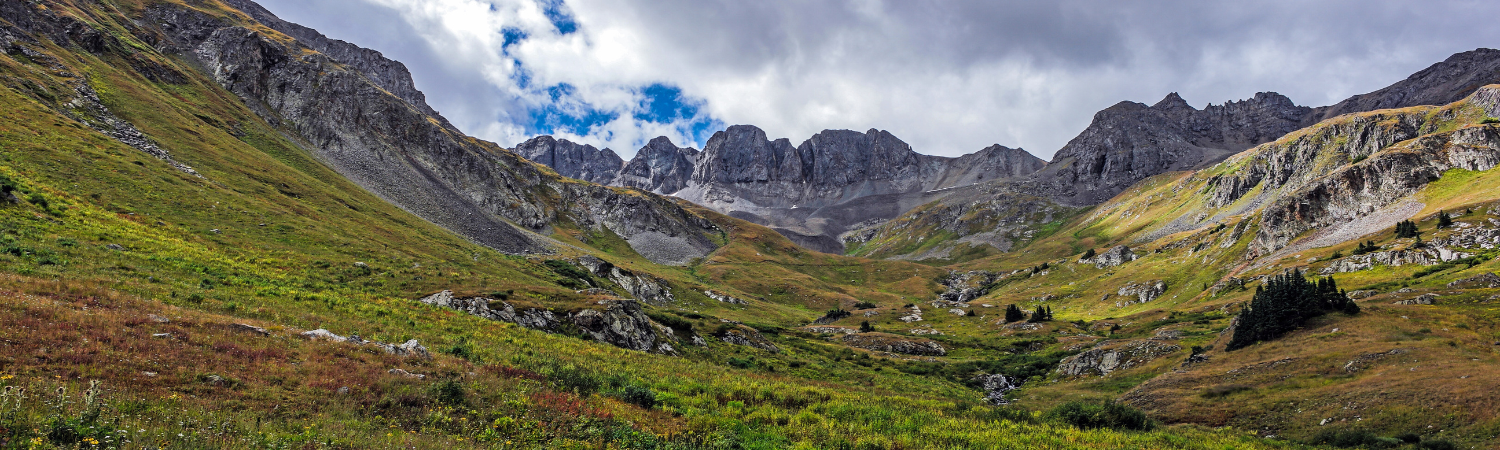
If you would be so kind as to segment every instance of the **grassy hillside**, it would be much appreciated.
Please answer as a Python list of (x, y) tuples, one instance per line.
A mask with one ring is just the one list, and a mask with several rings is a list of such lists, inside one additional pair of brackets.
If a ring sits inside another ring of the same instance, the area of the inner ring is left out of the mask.
[[(558, 227), (559, 254), (532, 258), (503, 254), (478, 246), (388, 204), (344, 180), (190, 65), (143, 42), (121, 14), (138, 14), (148, 1), (54, 2), (20, 6), (75, 19), (123, 44), (92, 52), (42, 39), (0, 59), (0, 182), (0, 272), (0, 448), (859, 448), (1271, 448), (1288, 446), (1230, 431), (1175, 426), (1151, 431), (1084, 430), (1032, 410), (983, 406), (976, 390), (959, 382), (970, 371), (943, 371), (945, 360), (912, 360), (855, 349), (793, 329), (830, 309), (868, 300), (890, 309), (931, 296), (943, 271), (925, 266), (820, 255), (798, 249), (768, 229), (720, 216), (710, 216), (729, 231), (719, 251), (685, 269), (656, 266), (634, 254), (615, 237), (563, 224)], [(638, 353), (562, 334), (547, 334), (423, 305), (412, 300), (440, 290), (489, 295), (561, 311), (589, 306), (598, 297), (576, 293), (544, 260), (592, 254), (670, 281), (682, 302), (649, 311), (666, 321), (690, 325), (704, 335), (732, 319), (754, 327), (782, 349), (776, 353), (711, 340), (706, 347), (685, 346), (680, 357)], [(100, 118), (69, 106), (83, 85), (98, 93), (101, 103), (201, 178), (90, 129), (86, 122)], [(387, 354), (376, 346), (306, 340), (297, 333), (317, 328), (392, 344), (415, 338), (433, 352), (432, 359)], [(986, 343), (950, 342), (960, 360), (985, 359)], [(703, 288), (750, 299), (749, 306), (728, 305), (697, 294)], [(225, 15), (212, 0), (192, 6)]]

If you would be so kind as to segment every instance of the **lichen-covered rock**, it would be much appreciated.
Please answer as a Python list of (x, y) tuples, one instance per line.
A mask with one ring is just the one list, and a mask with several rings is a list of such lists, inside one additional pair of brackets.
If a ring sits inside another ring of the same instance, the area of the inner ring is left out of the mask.
[(1093, 264), (1098, 268), (1115, 267), (1135, 260), (1139, 257), (1133, 253), (1129, 247), (1123, 246), (1113, 247), (1090, 258), (1084, 259), (1080, 259), (1078, 263), (1087, 264)]
[(596, 340), (623, 348), (646, 352), (656, 349), (657, 336), (651, 322), (638, 303), (630, 300), (614, 300), (598, 302), (606, 307), (604, 310), (586, 309), (573, 314), (569, 318), (573, 324)]
[(706, 290), (702, 292), (708, 297), (719, 302), (740, 305), (746, 305), (749, 303), (742, 299), (710, 290)]
[(556, 332), (565, 319), (598, 341), (624, 348), (647, 352), (658, 349), (657, 325), (648, 318), (638, 302), (631, 300), (604, 300), (597, 303), (605, 309), (586, 309), (561, 317), (549, 310), (538, 308), (523, 308), (519, 310), (509, 303), (481, 297), (457, 298), (449, 291), (443, 291), (418, 300), (424, 303), (451, 309), (492, 320), (511, 322), (526, 328), (547, 332)]
[(1166, 283), (1162, 280), (1155, 280), (1142, 283), (1131, 282), (1117, 290), (1117, 295), (1128, 298), (1127, 300), (1116, 302), (1116, 307), (1121, 307), (1148, 302), (1160, 297), (1166, 290)]
[(1116, 371), (1136, 367), (1180, 350), (1181, 346), (1150, 340), (1137, 340), (1123, 343), (1113, 342), (1101, 344), (1092, 349), (1062, 360), (1057, 370), (1062, 375), (1073, 377), (1085, 375), (1095, 375), (1104, 376)]
[(1500, 286), (1500, 277), (1493, 273), (1485, 273), (1476, 276), (1448, 283), (1446, 287), (1454, 289), (1495, 288)]
[(832, 326), (809, 326), (801, 328), (804, 330), (812, 333), (823, 334), (853, 334), (858, 332), (858, 330), (850, 327)]
[(676, 300), (671, 289), (666, 281), (649, 275), (635, 273), (618, 267), (604, 260), (590, 256), (584, 256), (579, 259), (580, 264), (596, 276), (607, 278), (614, 282), (627, 292), (633, 298), (644, 303), (660, 306), (670, 304)]
[(1020, 388), (1020, 380), (1014, 380), (1002, 374), (982, 374), (975, 377), (973, 380), (985, 393), (984, 397), (985, 401), (993, 405), (1005, 405), (1010, 403), (1005, 397), (1005, 394)]
[(848, 346), (870, 350), (924, 356), (946, 356), (946, 349), (937, 342), (927, 339), (905, 337), (883, 333), (858, 333), (844, 336), (840, 339)]
[(758, 331), (752, 328), (741, 326), (735, 326), (723, 331), (718, 337), (724, 342), (736, 345), (746, 346), (756, 348), (774, 353), (779, 353), (780, 349), (768, 340)]
[(1439, 295), (1428, 293), (1428, 294), (1424, 294), (1408, 299), (1392, 302), (1396, 305), (1434, 305)]
[(1371, 269), (1377, 266), (1428, 265), (1434, 265), (1444, 262), (1452, 261), (1469, 257), (1474, 254), (1429, 245), (1419, 248), (1381, 251), (1345, 257), (1332, 261), (1319, 272), (1325, 275), (1352, 272)]

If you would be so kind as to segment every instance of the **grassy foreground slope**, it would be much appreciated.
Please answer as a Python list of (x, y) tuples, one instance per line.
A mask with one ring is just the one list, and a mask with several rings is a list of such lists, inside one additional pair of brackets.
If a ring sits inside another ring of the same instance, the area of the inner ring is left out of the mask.
[[(147, 5), (141, 1), (45, 2), (10, 5), (70, 17), (121, 42), (92, 51), (40, 37), (0, 59), (0, 171), (6, 195), (0, 206), (0, 390), (0, 448), (1285, 448), (1241, 433), (1180, 427), (1150, 432), (1083, 430), (1050, 422), (1028, 412), (979, 405), (974, 391), (945, 379), (913, 375), (828, 351), (817, 341), (747, 364), (742, 348), (716, 342), (678, 357), (639, 353), (424, 306), (411, 299), (443, 289), (507, 295), (513, 300), (566, 308), (592, 299), (560, 285), (558, 275), (539, 260), (505, 255), (471, 243), (383, 202), (334, 174), (186, 62), (157, 52), (133, 34), (128, 15)], [(789, 320), (851, 299), (917, 297), (931, 287), (932, 269), (799, 254), (768, 230), (729, 220), (738, 227), (728, 246), (694, 269), (647, 267), (621, 250), (581, 248), (656, 271), (671, 280), (763, 297)], [(100, 116), (63, 114), (85, 85), (113, 115), (132, 124), (200, 178), (88, 128), (84, 122)], [(416, 338), (435, 353), (431, 359), (387, 354), (376, 346), (310, 341), (296, 333), (316, 328), (393, 344)], [(218, 1), (188, 5), (215, 14), (229, 14)]]

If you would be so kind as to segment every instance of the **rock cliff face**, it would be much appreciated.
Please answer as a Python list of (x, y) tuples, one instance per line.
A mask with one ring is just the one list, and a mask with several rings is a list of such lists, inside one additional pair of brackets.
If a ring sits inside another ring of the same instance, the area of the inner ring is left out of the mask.
[(273, 125), (279, 126), (338, 172), (392, 203), (482, 244), (511, 253), (547, 252), (550, 244), (532, 232), (543, 232), (563, 218), (582, 227), (607, 228), (621, 236), (642, 255), (663, 264), (683, 264), (716, 248), (708, 237), (719, 232), (710, 222), (661, 197), (621, 194), (602, 186), (570, 182), (547, 173), (508, 150), (463, 135), (423, 102), (403, 66), (374, 52), (322, 37), (314, 31), (280, 21), (247, 0), (234, 0), (256, 21), (293, 37), (292, 41), (255, 27), (179, 4), (165, 3), (146, 7), (142, 22), (160, 50), (188, 58)]
[(515, 149), (516, 153), (529, 160), (548, 166), (563, 176), (606, 185), (614, 179), (625, 162), (610, 149), (599, 150), (590, 145), (577, 144), (566, 140), (557, 140), (549, 136), (540, 136), (519, 144)]
[(1152, 106), (1131, 102), (1122, 102), (1097, 113), (1089, 127), (1058, 151), (1049, 166), (1037, 176), (1052, 187), (1051, 197), (1067, 204), (1090, 205), (1108, 199), (1138, 181), (1164, 172), (1195, 169), (1215, 163), (1233, 154), (1300, 128), (1313, 109), (1294, 105), (1290, 99), (1275, 93), (1262, 92), (1251, 99), (1196, 110), (1174, 92)]
[(633, 187), (665, 195), (674, 193), (681, 190), (687, 186), (695, 169), (700, 151), (693, 148), (679, 148), (666, 137), (656, 137), (637, 152), (636, 156), (622, 168), (611, 184), (619, 186)]

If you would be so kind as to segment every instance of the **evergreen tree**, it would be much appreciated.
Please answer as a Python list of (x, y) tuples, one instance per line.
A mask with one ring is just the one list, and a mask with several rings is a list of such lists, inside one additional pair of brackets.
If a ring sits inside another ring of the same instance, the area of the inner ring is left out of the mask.
[(1444, 211), (1440, 211), (1440, 212), (1437, 218), (1437, 228), (1440, 229), (1450, 227), (1454, 224), (1451, 216)]
[(1409, 220), (1403, 220), (1396, 225), (1395, 234), (1395, 238), (1413, 238), (1419, 236), (1418, 226), (1413, 222)]
[(1038, 306), (1036, 310), (1032, 313), (1028, 322), (1037, 323), (1049, 321), (1051, 320), (1051, 315), (1050, 308), (1043, 306)]
[(1026, 318), (1025, 314), (1016, 304), (1012, 304), (1007, 307), (1005, 314), (1005, 321), (1007, 323), (1020, 321)]
[(874, 328), (869, 321), (863, 321), (860, 325), (860, 332), (873, 332)]
[(1095, 250), (1091, 248), (1084, 253), (1081, 259), (1090, 259), (1097, 255), (1096, 254)]
[(1235, 350), (1262, 341), (1273, 340), (1301, 326), (1307, 320), (1336, 310), (1350, 315), (1359, 313), (1359, 308), (1337, 285), (1331, 277), (1309, 282), (1300, 271), (1294, 270), (1280, 275), (1270, 277), (1264, 286), (1258, 286), (1249, 306), (1240, 316), (1231, 340), (1226, 349)]

